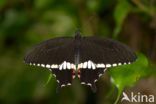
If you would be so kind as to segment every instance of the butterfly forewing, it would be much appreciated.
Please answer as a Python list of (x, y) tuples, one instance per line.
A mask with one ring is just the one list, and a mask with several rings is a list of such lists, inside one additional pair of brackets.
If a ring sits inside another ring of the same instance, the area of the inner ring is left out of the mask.
[(48, 64), (59, 64), (65, 60), (67, 58), (63, 58), (65, 57), (64, 54), (64, 53), (67, 54), (67, 53), (71, 54), (72, 57), (72, 53), (68, 52), (65, 53), (65, 49), (69, 49), (68, 48), (72, 49), (74, 48), (69, 46), (72, 44), (73, 40), (72, 38), (57, 38), (55, 39), (51, 39), (43, 42), (37, 45), (29, 52), (27, 54), (24, 59), (25, 62), (28, 63), (33, 63)]
[[(94, 44), (95, 44), (95, 46), (100, 46), (94, 49), (96, 50), (97, 49), (97, 51), (99, 47), (100, 47), (100, 50), (101, 48), (103, 54), (102, 54), (104, 58), (104, 59), (100, 61), (103, 62), (101, 61), (109, 63), (111, 64), (114, 63), (118, 63), (131, 62), (135, 61), (137, 57), (136, 56), (135, 54), (130, 48), (123, 44), (117, 41), (111, 39), (107, 39), (95, 37), (85, 37), (84, 40), (86, 40), (91, 43)], [(107, 58), (108, 60), (105, 59)]]

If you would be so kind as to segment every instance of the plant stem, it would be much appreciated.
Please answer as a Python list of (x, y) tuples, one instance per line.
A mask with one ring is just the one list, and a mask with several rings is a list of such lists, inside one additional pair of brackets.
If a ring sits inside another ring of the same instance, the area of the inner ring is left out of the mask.
[(118, 92), (117, 97), (114, 103), (115, 104), (117, 104), (119, 101), (121, 94), (123, 90), (124, 89), (118, 89)]

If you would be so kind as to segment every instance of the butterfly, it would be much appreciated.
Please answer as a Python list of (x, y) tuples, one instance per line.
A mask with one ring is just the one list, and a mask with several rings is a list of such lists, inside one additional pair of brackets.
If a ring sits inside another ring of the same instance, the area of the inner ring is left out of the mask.
[(50, 70), (53, 75), (56, 79), (58, 84), (58, 88), (64, 87), (65, 86), (72, 85), (72, 81), (77, 77), (80, 81), (82, 85), (83, 84), (90, 86), (93, 91), (96, 91), (96, 86), (95, 84), (98, 80), (108, 68), (114, 67), (127, 64), (131, 64), (133, 62), (137, 59), (137, 57), (133, 51), (130, 48), (123, 44), (117, 41), (110, 39), (101, 38), (93, 36), (87, 37), (83, 37), (80, 32), (75, 32), (75, 36), (73, 37), (60, 37), (48, 40), (45, 41), (35, 46), (32, 50), (27, 53), (24, 59), (25, 63), (36, 66), (44, 67)]

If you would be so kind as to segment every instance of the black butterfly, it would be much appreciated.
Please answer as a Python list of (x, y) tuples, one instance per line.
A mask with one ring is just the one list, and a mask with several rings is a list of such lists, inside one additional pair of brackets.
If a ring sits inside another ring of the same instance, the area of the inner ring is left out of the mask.
[(137, 57), (136, 56), (128, 47), (121, 43), (110, 39), (104, 39), (96, 37), (81, 37), (80, 32), (76, 32), (74, 38), (72, 37), (63, 37), (51, 39), (43, 42), (39, 44), (31, 51), (26, 55), (24, 59), (25, 63), (32, 65), (44, 67), (49, 69), (56, 78), (58, 83), (58, 87), (60, 88), (72, 84), (72, 80), (77, 76), (80, 80), (81, 84), (85, 84), (90, 86), (94, 92), (96, 89), (95, 83), (99, 78), (105, 71), (108, 68), (117, 66), (125, 64), (130, 64), (135, 61)]

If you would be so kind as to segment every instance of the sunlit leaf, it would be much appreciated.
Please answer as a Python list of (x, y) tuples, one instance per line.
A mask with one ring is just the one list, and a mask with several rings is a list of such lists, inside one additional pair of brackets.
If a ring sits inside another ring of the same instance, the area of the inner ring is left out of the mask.
[(147, 59), (143, 54), (139, 54), (138, 57), (138, 59), (133, 64), (129, 65), (125, 65), (118, 67), (112, 68), (114, 69), (109, 70), (110, 76), (111, 74), (111, 79), (112, 83), (116, 85), (118, 89), (118, 100), (122, 91), (125, 87), (133, 86), (139, 79), (140, 78), (145, 76), (149, 74), (148, 64), (148, 60)]
[(124, 87), (133, 85), (139, 78), (144, 76), (148, 75), (149, 71), (147, 65), (148, 67), (148, 61), (146, 57), (142, 54), (140, 54), (139, 53), (138, 58), (133, 64), (120, 66), (121, 67), (116, 67), (109, 71), (111, 75), (112, 79), (112, 82), (119, 88), (124, 88)]

